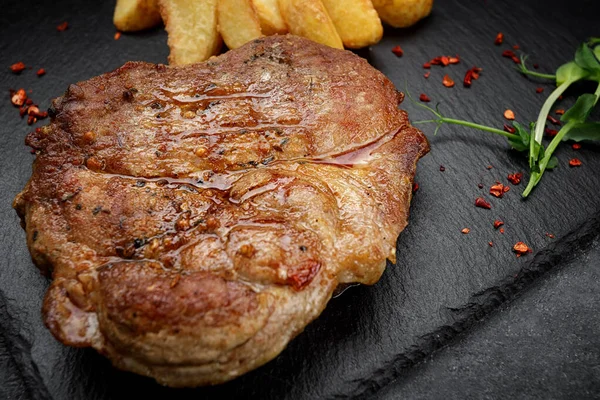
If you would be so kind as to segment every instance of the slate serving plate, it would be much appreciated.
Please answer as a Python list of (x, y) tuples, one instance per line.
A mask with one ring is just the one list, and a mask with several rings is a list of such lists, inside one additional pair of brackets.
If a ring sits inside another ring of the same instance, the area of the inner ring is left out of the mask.
[[(508, 149), (504, 139), (457, 127), (444, 127), (434, 138), (432, 126), (423, 126), (431, 141), (433, 151), (420, 162), (417, 177), (420, 188), (413, 199), (410, 225), (398, 239), (398, 260), (374, 287), (355, 286), (331, 301), (326, 310), (272, 362), (232, 382), (216, 387), (182, 390), (164, 389), (149, 379), (116, 370), (93, 350), (68, 348), (55, 341), (41, 323), (40, 306), (48, 282), (32, 264), (17, 217), (11, 206), (12, 199), (28, 180), (33, 159), (23, 141), (30, 129), (10, 104), (8, 89), (24, 87), (43, 109), (70, 84), (115, 69), (128, 60), (167, 62), (166, 34), (160, 29), (115, 39), (111, 18), (114, 2), (70, 2), (2, 1), (0, 17), (0, 89), (6, 94), (0, 104), (0, 164), (3, 174), (0, 193), (2, 256), (0, 268), (0, 399), (110, 399), (124, 397), (124, 388), (133, 389), (139, 397), (297, 399), (362, 397), (400, 398), (499, 398), (504, 397), (591, 398), (600, 396), (600, 145), (585, 144), (578, 152), (565, 145), (557, 152), (561, 168), (548, 174), (529, 200), (519, 198), (523, 185), (511, 189), (502, 200), (493, 198), (486, 191), (497, 180), (506, 183), (506, 174), (526, 170), (525, 160)], [(402, 89), (407, 88), (415, 97), (424, 92), (448, 115), (502, 127), (504, 109), (514, 109), (520, 122), (533, 120), (552, 85), (527, 79), (516, 73), (513, 62), (499, 55), (516, 43), (547, 73), (572, 57), (575, 46), (589, 36), (599, 34), (600, 4), (595, 0), (470, 1), (438, 0), (431, 18), (408, 30), (386, 29), (385, 37), (376, 47), (358, 52)], [(460, 54), (462, 63), (445, 68), (433, 67), (430, 79), (424, 79), (421, 65), (434, 56)], [(468, 90), (460, 84), (466, 70), (474, 65), (484, 68), (481, 78)], [(519, 240), (534, 248), (533, 254), (517, 259), (510, 249)], [(34, 68), (14, 76), (7, 67), (18, 60)], [(414, 121), (430, 117), (407, 101), (404, 105)], [(492, 204), (492, 211), (473, 207), (474, 199), (483, 194)], [(441, 85), (442, 78), (447, 72), (458, 84), (450, 90)], [(492, 45), (497, 31), (505, 32), (505, 46)], [(494, 218), (505, 221), (505, 235), (492, 228)], [(581, 168), (568, 168), (568, 159), (577, 156), (584, 162)], [(400, 43), (406, 54), (399, 59), (389, 50)], [(64, 33), (55, 27), (66, 20), (70, 26)], [(38, 79), (36, 69), (45, 68), (48, 74)], [(465, 227), (472, 229), (468, 236), (459, 232)], [(545, 89), (543, 94), (535, 94), (537, 86)], [(568, 95), (562, 106), (570, 105)]]

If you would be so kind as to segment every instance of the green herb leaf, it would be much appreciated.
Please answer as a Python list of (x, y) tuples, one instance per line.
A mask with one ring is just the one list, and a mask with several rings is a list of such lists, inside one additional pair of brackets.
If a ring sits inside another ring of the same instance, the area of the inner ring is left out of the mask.
[(548, 162), (546, 165), (546, 169), (553, 169), (558, 167), (559, 165), (558, 160), (556, 156), (552, 156), (548, 161)]
[(530, 137), (530, 133), (520, 124), (514, 121), (513, 126), (515, 128), (515, 132), (512, 136), (507, 139), (512, 148), (518, 151), (526, 151), (529, 147)]
[(575, 63), (580, 67), (591, 72), (592, 71), (596, 71), (600, 72), (600, 63), (587, 43), (582, 43), (579, 47), (576, 52), (575, 57)]
[(587, 123), (584, 122), (576, 124), (563, 138), (562, 141), (571, 140), (578, 142), (581, 141), (600, 141), (600, 122), (589, 122)]
[(561, 117), (561, 121), (566, 122), (574, 121), (577, 122), (583, 122), (586, 120), (593, 109), (597, 99), (596, 95), (587, 93), (578, 97), (575, 104)]
[(556, 72), (556, 76), (557, 86), (561, 86), (563, 84), (567, 82), (573, 82), (578, 80), (583, 79), (589, 75), (588, 72), (573, 61), (565, 64), (558, 68)]

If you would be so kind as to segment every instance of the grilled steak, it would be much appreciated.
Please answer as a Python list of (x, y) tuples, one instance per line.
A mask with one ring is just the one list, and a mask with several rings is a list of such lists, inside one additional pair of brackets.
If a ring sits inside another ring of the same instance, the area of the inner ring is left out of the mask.
[(25, 227), (32, 260), (44, 271), (51, 271), (53, 280), (44, 300), (43, 319), (56, 338), (67, 345), (94, 348), (111, 359), (115, 366), (151, 377), (168, 386), (191, 386), (220, 383), (236, 377), (273, 359), (308, 323), (320, 314), (338, 284), (356, 282), (373, 285), (380, 277), (388, 260), (395, 261), (395, 241), (407, 222), (412, 183), (417, 160), (429, 150), (425, 136), (409, 125), (406, 113), (396, 108), (402, 98), (389, 80), (351, 52), (336, 50), (293, 36), (274, 36), (256, 41), (204, 63), (179, 68), (136, 62), (127, 64), (113, 72), (70, 86), (63, 96), (53, 101), (51, 123), (28, 136), (26, 142), (37, 152), (31, 179), (13, 203)]

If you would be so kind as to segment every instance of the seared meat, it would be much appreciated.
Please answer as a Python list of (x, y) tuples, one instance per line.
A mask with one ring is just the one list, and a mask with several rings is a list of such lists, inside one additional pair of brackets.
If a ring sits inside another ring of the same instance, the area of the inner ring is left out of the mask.
[(28, 136), (26, 143), (37, 151), (32, 177), (13, 203), (23, 222), (33, 260), (43, 270), (52, 271), (53, 281), (44, 300), (44, 322), (60, 342), (73, 346), (91, 346), (111, 359), (117, 367), (143, 374), (171, 386), (192, 386), (225, 382), (274, 358), (308, 323), (319, 315), (339, 283), (359, 282), (373, 285), (380, 277), (388, 260), (395, 261), (395, 240), (406, 224), (416, 161), (429, 150), (425, 136), (409, 125), (406, 113), (396, 108), (402, 98), (389, 80), (351, 52), (336, 50), (294, 36), (274, 36), (255, 41), (203, 64), (179, 67), (130, 62), (113, 72), (70, 86), (64, 96), (54, 100), (51, 123)]

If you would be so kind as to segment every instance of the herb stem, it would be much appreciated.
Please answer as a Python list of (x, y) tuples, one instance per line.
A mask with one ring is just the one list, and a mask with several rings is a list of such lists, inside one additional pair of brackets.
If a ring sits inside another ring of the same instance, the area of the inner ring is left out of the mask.
[(438, 124), (445, 123), (463, 126), (484, 131), (493, 133), (509, 138), (514, 137), (514, 135), (506, 131), (491, 127), (463, 120), (456, 119), (444, 117), (440, 117), (439, 119), (431, 120), (426, 120), (413, 122), (413, 124), (428, 123), (436, 123)]
[(532, 71), (525, 69), (521, 69), (520, 72), (526, 75), (527, 75), (539, 78), (546, 79), (556, 80), (556, 75), (550, 74), (539, 73), (534, 71)]

